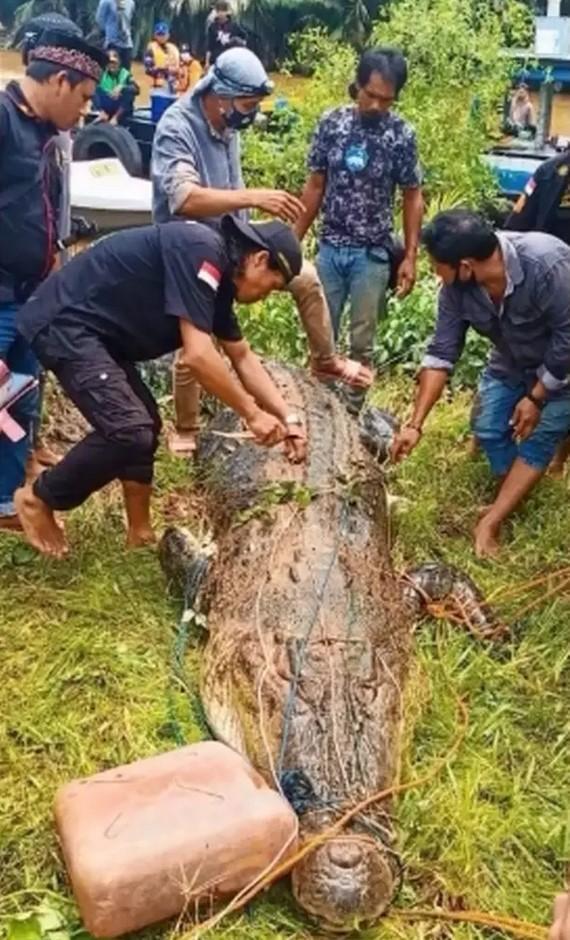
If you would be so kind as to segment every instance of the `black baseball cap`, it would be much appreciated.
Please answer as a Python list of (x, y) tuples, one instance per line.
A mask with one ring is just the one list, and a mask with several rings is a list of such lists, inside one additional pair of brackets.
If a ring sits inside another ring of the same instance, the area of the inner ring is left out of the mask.
[(19, 28), (16, 33), (16, 44), (23, 42), (30, 44), (35, 43), (43, 31), (51, 31), (62, 32), (79, 38), (83, 38), (83, 31), (72, 20), (62, 14), (55, 12), (48, 12), (36, 16), (24, 22)]
[(272, 259), (284, 276), (287, 283), (300, 273), (303, 261), (301, 246), (298, 238), (289, 225), (277, 220), (262, 222), (247, 222), (230, 215), (225, 215), (222, 220), (222, 230), (224, 234), (231, 235), (237, 231), (240, 235), (260, 248), (268, 251)]
[(42, 33), (46, 31), (55, 31), (79, 38), (83, 37), (82, 31), (73, 21), (59, 13), (43, 13), (27, 21), (17, 30), (15, 43), (21, 50), (23, 64), (27, 66), (31, 50), (36, 46)]

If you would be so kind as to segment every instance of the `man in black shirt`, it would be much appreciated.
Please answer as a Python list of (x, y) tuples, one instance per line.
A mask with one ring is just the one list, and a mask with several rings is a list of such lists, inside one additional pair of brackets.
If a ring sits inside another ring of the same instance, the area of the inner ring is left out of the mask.
[[(0, 361), (8, 371), (33, 376), (37, 374), (38, 362), (17, 332), (15, 324), (17, 309), (53, 268), (60, 247), (58, 241), (67, 220), (60, 218), (60, 210), (65, 204), (65, 184), (64, 159), (59, 131), (68, 131), (76, 124), (94, 92), (102, 71), (103, 53), (70, 33), (67, 27), (60, 31), (31, 29), (26, 42), (27, 74), (18, 82), (10, 82), (4, 91), (0, 91)], [(24, 481), (34, 422), (38, 409), (37, 395), (33, 392), (19, 399), (12, 415), (25, 433), (20, 439), (11, 440), (0, 431), (0, 529), (18, 528), (13, 498), (15, 491)]]
[(214, 17), (207, 30), (207, 47), (206, 66), (208, 67), (214, 64), (218, 56), (229, 48), (246, 45), (246, 32), (233, 18), (231, 6), (228, 0), (217, 0), (213, 10)]
[(522, 193), (505, 224), (505, 229), (517, 231), (541, 231), (556, 236), (570, 246), (570, 150), (541, 163), (533, 176), (528, 180)]
[[(61, 463), (15, 494), (16, 508), (27, 539), (38, 551), (59, 557), (67, 552), (64, 534), (54, 519), (54, 511), (72, 509), (115, 478), (122, 481), (128, 525), (128, 545), (135, 546), (151, 542), (150, 501), (154, 458), (161, 421), (154, 399), (136, 371), (135, 362), (153, 359), (182, 347), (185, 360), (201, 385), (240, 414), (257, 442), (268, 447), (283, 441), (292, 460), (304, 459), (306, 441), (300, 421), (288, 406), (241, 334), (232, 301), (253, 303), (280, 289), (301, 270), (302, 256), (299, 242), (288, 225), (275, 221), (256, 224), (225, 217), (220, 235), (202, 224), (180, 221), (121, 232), (103, 239), (47, 280), (20, 311), (17, 326), (44, 366), (50, 370), (95, 430), (68, 453)], [(238, 375), (236, 381), (213, 343), (216, 337)]]

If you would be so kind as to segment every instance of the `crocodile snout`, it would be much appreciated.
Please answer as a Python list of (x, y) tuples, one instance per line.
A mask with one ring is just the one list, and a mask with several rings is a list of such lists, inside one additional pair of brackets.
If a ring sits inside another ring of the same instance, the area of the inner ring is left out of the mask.
[(325, 930), (344, 933), (373, 924), (387, 909), (394, 893), (394, 879), (393, 872), (382, 846), (354, 835), (348, 835), (329, 840), (305, 857), (294, 869), (292, 875), (293, 891), (298, 904)]
[(355, 842), (350, 842), (332, 842), (326, 847), (329, 859), (332, 864), (343, 869), (350, 869), (355, 867), (361, 863), (363, 859), (363, 852), (361, 847)]

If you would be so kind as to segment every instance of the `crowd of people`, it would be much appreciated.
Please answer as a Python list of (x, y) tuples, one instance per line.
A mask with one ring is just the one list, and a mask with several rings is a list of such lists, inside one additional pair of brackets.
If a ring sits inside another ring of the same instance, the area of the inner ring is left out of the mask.
[[(15, 374), (34, 379), (43, 370), (50, 371), (94, 429), (58, 462), (50, 458), (38, 438), (40, 386), (33, 386), (0, 413), (0, 529), (19, 530), (39, 552), (59, 558), (68, 552), (64, 528), (56, 516), (71, 510), (114, 479), (122, 483), (129, 546), (147, 545), (154, 537), (150, 518), (153, 466), (161, 429), (159, 410), (135, 365), (172, 352), (176, 429), (169, 442), (175, 454), (191, 455), (199, 432), (199, 394), (202, 387), (238, 413), (259, 446), (283, 444), (290, 460), (303, 462), (309, 442), (301, 417), (282, 395), (243, 336), (234, 302), (253, 303), (278, 290), (291, 292), (310, 351), (310, 371), (342, 395), (350, 412), (357, 416), (373, 381), (374, 339), (390, 288), (403, 298), (414, 288), (418, 252), (422, 243), (441, 282), (433, 337), (427, 347), (410, 416), (394, 439), (392, 459), (405, 458), (419, 443), (428, 414), (441, 396), (471, 327), (490, 339), (492, 351), (480, 383), (472, 418), (474, 434), (498, 481), (496, 499), (481, 510), (473, 539), (479, 556), (498, 552), (502, 525), (555, 461), (564, 462), (570, 427), (570, 155), (565, 153), (539, 166), (501, 232), (470, 208), (441, 212), (423, 227), (422, 174), (414, 129), (392, 109), (407, 79), (407, 64), (399, 50), (378, 47), (362, 53), (346, 104), (326, 112), (316, 126), (308, 154), (306, 183), (301, 194), (244, 186), (238, 134), (253, 123), (262, 100), (272, 93), (272, 84), (260, 60), (242, 44), (222, 0), (209, 27), (212, 43), (209, 70), (165, 112), (156, 130), (151, 166), (154, 225), (112, 234), (65, 264), (60, 255), (71, 227), (68, 186), (69, 133), (93, 99), (109, 121), (118, 121), (132, 103), (131, 31), (133, 0), (102, 0), (98, 14), (107, 50), (87, 44), (72, 23), (28, 31), (25, 76), (0, 95), (0, 392)], [(158, 24), (146, 63), (153, 80), (183, 64), (173, 53), (166, 24)], [(570, 915), (567, 895), (558, 900), (551, 940), (570, 940)], [(315, 265), (303, 257), (302, 240), (317, 219), (320, 227)], [(400, 190), (403, 210), (403, 242), (394, 235), (394, 194)], [(349, 359), (336, 349), (344, 314), (349, 324)], [(259, 210), (271, 219), (252, 222), (250, 210)]]
[[(179, 45), (172, 41), (169, 23), (163, 20), (156, 22), (144, 55), (144, 69), (153, 91), (161, 89), (173, 95), (183, 95), (194, 87), (203, 75), (204, 65), (208, 68), (214, 64), (220, 53), (234, 47), (247, 45), (247, 34), (235, 18), (229, 0), (216, 0), (207, 18), (205, 42), (205, 61), (194, 55), (188, 42), (183, 42)], [(132, 76), (134, 0), (100, 0), (95, 18), (103, 36), (103, 44), (108, 57), (104, 71), (93, 100), (93, 107), (98, 113), (98, 120), (115, 124), (125, 124), (132, 113), (134, 101), (141, 89)]]

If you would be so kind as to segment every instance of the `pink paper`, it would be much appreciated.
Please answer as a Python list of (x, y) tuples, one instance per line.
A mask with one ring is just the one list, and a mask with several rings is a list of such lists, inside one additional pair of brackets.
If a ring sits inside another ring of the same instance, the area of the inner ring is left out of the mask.
[(5, 434), (12, 442), (16, 443), (23, 439), (26, 435), (26, 433), (22, 427), (11, 417), (6, 409), (0, 409), (0, 432)]

